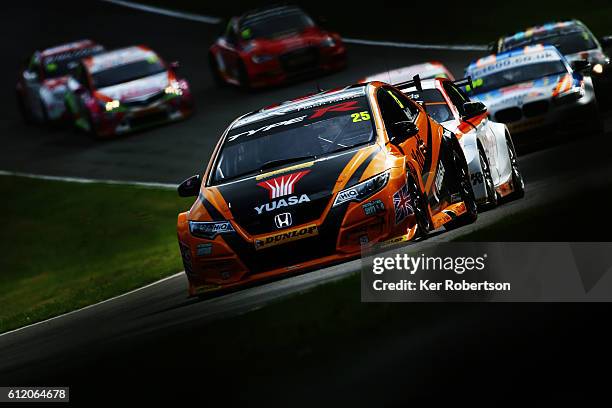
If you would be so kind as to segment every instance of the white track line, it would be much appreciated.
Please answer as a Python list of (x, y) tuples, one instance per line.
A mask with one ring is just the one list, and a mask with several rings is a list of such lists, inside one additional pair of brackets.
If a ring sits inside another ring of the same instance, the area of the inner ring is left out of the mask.
[(216, 24), (220, 23), (222, 19), (217, 17), (201, 15), (192, 13), (182, 12), (172, 10), (158, 7), (145, 5), (140, 3), (118, 0), (100, 0), (110, 3), (130, 8), (152, 13), (173, 17), (188, 20), (211, 24)]
[[(437, 44), (424, 44), (366, 40), (350, 38), (343, 38), (344, 42), (351, 44), (390, 47), (412, 49), (428, 49), (445, 50), (468, 51), (478, 51), (487, 50), (487, 45), (459, 45)], [(182, 19), (200, 22), (210, 24), (217, 24), (223, 20), (218, 17), (202, 15), (193, 13), (182, 12), (174, 10), (145, 5), (137, 2), (118, 0), (100, 0), (102, 1), (126, 7), (143, 11), (172, 17)]]
[(152, 182), (126, 181), (115, 180), (95, 179), (71, 177), (67, 177), (43, 175), (0, 170), (0, 176), (15, 176), (35, 179), (67, 182), (87, 184), (101, 184), (120, 185), (146, 187), (168, 189), (174, 189), (178, 186), (176, 184)]
[(13, 333), (14, 333), (54, 320), (68, 316), (115, 300), (145, 289), (158, 284), (172, 279), (182, 275), (185, 272), (183, 271), (177, 273), (146, 285), (116, 296), (110, 298), (78, 309), (55, 316), (41, 321), (30, 324), (26, 326), (20, 327), (7, 332), (0, 334), (0, 337)]
[(478, 51), (487, 50), (487, 45), (460, 45), (438, 44), (426, 44), (408, 43), (384, 41), (375, 41), (358, 39), (348, 38), (343, 38), (344, 43), (377, 46), (414, 49), (428, 49), (445, 50), (468, 51)]

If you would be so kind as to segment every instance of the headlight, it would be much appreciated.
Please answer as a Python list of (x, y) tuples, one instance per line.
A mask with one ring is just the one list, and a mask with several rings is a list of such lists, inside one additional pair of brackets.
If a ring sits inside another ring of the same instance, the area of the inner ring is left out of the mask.
[(568, 90), (564, 92), (560, 93), (553, 98), (556, 103), (569, 103), (574, 102), (582, 98), (585, 94), (584, 86), (582, 83), (581, 86), (576, 87), (576, 86), (572, 87)]
[(592, 71), (597, 74), (602, 74), (603, 72), (603, 65), (598, 63), (593, 66)]
[(203, 238), (209, 239), (213, 239), (219, 234), (230, 233), (235, 231), (229, 221), (213, 222), (205, 222), (189, 221), (189, 228), (192, 235)]
[(259, 64), (267, 62), (272, 60), (274, 57), (270, 55), (253, 55), (252, 58), (251, 58), (254, 63)]
[(183, 91), (178, 83), (179, 82), (173, 81), (170, 85), (165, 88), (164, 92), (168, 95), (174, 95), (178, 96), (182, 95)]
[(371, 196), (385, 187), (389, 179), (390, 174), (390, 170), (386, 171), (353, 186), (340, 191), (335, 198), (333, 206), (335, 207), (347, 202), (354, 201), (361, 201)]
[(105, 110), (108, 112), (112, 111), (119, 108), (120, 104), (119, 100), (113, 100), (105, 103)]
[(332, 47), (336, 46), (336, 44), (335, 40), (331, 37), (327, 37), (326, 39), (321, 42), (321, 46), (326, 47)]

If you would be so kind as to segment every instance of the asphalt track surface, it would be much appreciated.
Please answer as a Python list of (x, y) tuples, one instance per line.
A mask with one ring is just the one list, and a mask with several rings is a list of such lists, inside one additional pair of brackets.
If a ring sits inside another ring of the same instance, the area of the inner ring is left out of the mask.
[[(4, 11), (2, 21), (3, 62), (0, 66), (3, 114), (0, 120), (0, 169), (52, 175), (176, 183), (202, 170), (221, 131), (234, 117), (242, 113), (313, 91), (317, 82), (309, 81), (263, 92), (245, 93), (232, 88), (215, 88), (207, 68), (206, 49), (219, 30), (214, 26), (145, 13), (98, 2), (84, 4), (19, 2)], [(570, 366), (589, 370), (608, 361), (610, 356), (599, 353), (610, 337), (592, 323), (606, 316), (601, 309), (572, 308), (561, 305), (532, 308), (507, 305), (484, 305), (468, 307), (447, 307), (441, 317), (416, 337), (385, 336), (357, 356), (346, 351), (313, 373), (286, 373), (281, 391), (266, 381), (276, 379), (248, 377), (248, 385), (227, 396), (227, 401), (245, 400), (255, 403), (263, 398), (300, 405), (315, 400), (352, 400), (361, 404), (402, 401), (409, 397), (428, 395), (440, 386), (476, 392), (486, 386), (502, 395), (520, 387), (533, 388), (558, 397), (576, 389), (567, 388), (577, 383), (550, 380), (550, 374)], [(50, 384), (71, 385), (76, 400), (86, 401), (85, 389), (90, 394), (112, 385), (126, 398), (130, 382), (170, 387), (145, 396), (131, 395), (130, 399), (176, 398), (171, 389), (206, 394), (213, 392), (192, 375), (195, 365), (205, 372), (205, 358), (195, 355), (188, 350), (155, 350), (156, 341), (174, 336), (177, 344), (188, 341), (188, 333), (204, 331), (208, 322), (253, 310), (278, 299), (358, 271), (361, 262), (357, 260), (203, 301), (186, 298), (186, 281), (182, 275), (103, 304), (0, 337), (0, 385)], [(90, 36), (111, 48), (134, 43), (147, 43), (168, 60), (179, 60), (196, 98), (197, 114), (190, 120), (106, 142), (93, 141), (83, 134), (65, 129), (47, 130), (21, 124), (14, 102), (14, 81), (21, 61), (31, 49)], [(570, 191), (585, 187), (585, 179), (591, 188), (610, 188), (610, 133), (591, 136), (523, 156), (520, 161), (527, 183), (526, 197), (480, 215), (476, 224), (445, 234), (436, 234), (429, 240), (445, 240), (491, 224), (522, 209), (554, 203)], [(441, 60), (459, 76), (464, 65), (477, 54), (473, 52), (410, 50), (350, 45), (348, 70), (319, 79), (321, 87), (348, 84), (371, 72), (432, 59)], [(177, 357), (170, 373), (153, 363), (161, 354)], [(590, 340), (573, 343), (580, 351), (558, 339), (578, 338), (577, 331)], [(578, 172), (575, 161), (562, 158), (578, 158), (588, 144), (588, 160), (581, 160)], [(81, 7), (87, 7), (88, 20), (80, 19)], [(109, 395), (97, 394), (98, 401), (112, 399)], [(594, 388), (600, 386), (596, 378), (590, 385)], [(587, 387), (584, 377), (580, 386)]]

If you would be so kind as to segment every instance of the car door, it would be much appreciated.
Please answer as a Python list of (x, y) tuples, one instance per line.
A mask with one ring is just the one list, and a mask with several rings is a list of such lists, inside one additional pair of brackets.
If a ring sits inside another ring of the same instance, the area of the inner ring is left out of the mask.
[(22, 79), (24, 86), (24, 101), (27, 107), (38, 120), (44, 120), (44, 115), (40, 98), (40, 93), (42, 78), (41, 79), (40, 58), (36, 52), (31, 58), (27, 67), (22, 74)]
[(432, 208), (438, 207), (441, 201), (441, 184), (436, 185), (435, 180), (443, 178), (443, 174), (438, 177), (438, 171), (444, 173), (444, 169), (438, 166), (441, 149), (441, 127), (429, 119), (426, 113), (418, 108), (416, 104), (402, 93), (392, 88), (381, 87), (377, 93), (378, 101), (385, 126), (390, 138), (402, 137), (394, 134), (393, 123), (404, 121), (413, 121), (419, 130), (415, 135), (406, 139), (399, 144), (406, 158), (419, 173), (422, 191), (425, 192)]
[(215, 56), (218, 67), (225, 75), (235, 80), (239, 80), (239, 63), (240, 57), (239, 52), (240, 42), (235, 19), (232, 19), (228, 24), (224, 33), (217, 41), (219, 51)]
[(489, 165), (494, 180), (500, 176), (497, 173), (497, 146), (495, 136), (489, 124), (488, 114), (481, 115), (468, 119), (464, 119), (464, 113), (463, 106), (466, 102), (470, 102), (469, 97), (458, 87), (449, 81), (443, 84), (445, 90), (447, 95), (455, 106), (459, 113), (461, 122), (465, 123), (474, 129), (477, 138), (481, 144), (489, 161)]

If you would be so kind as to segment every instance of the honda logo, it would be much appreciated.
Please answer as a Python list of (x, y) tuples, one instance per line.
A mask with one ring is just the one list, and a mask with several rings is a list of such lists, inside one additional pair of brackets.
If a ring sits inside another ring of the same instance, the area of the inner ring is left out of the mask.
[(274, 218), (274, 220), (276, 227), (280, 229), (282, 228), (286, 228), (292, 225), (292, 217), (290, 213), (280, 213), (282, 214), (277, 214)]
[(293, 194), (295, 185), (297, 181), (310, 172), (310, 170), (306, 170), (304, 171), (298, 172), (285, 175), (274, 178), (258, 183), (258, 185), (268, 190), (271, 199), (277, 199), (277, 198)]

